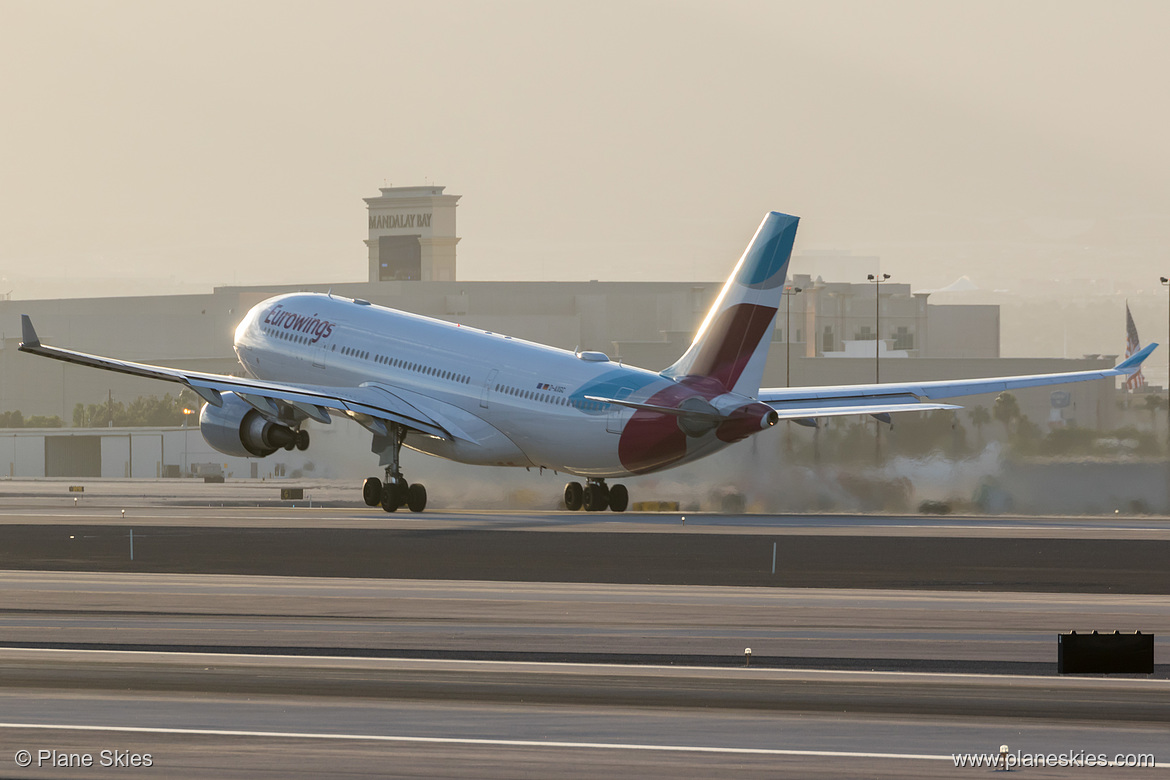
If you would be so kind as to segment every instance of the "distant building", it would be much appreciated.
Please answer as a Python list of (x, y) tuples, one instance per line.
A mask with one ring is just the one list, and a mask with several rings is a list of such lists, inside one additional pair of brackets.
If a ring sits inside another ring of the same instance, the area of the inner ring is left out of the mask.
[[(723, 282), (471, 282), (457, 279), (455, 210), (460, 196), (445, 194), (443, 186), (383, 188), (379, 197), (367, 198), (369, 277), (365, 282), (216, 288), (209, 294), (22, 301), (0, 300), (0, 411), (19, 410), (26, 415), (58, 415), (70, 426), (74, 405), (102, 402), (110, 395), (122, 403), (143, 395), (178, 393), (179, 386), (65, 364), (19, 353), (20, 314), (31, 315), (45, 343), (131, 360), (225, 374), (240, 370), (232, 349), (234, 328), (248, 309), (271, 295), (298, 290), (329, 292), (561, 347), (602, 350), (619, 360), (652, 369), (664, 369), (683, 353)], [(859, 273), (856, 280), (831, 282), (799, 272), (789, 283), (803, 292), (785, 297), (778, 315), (764, 381), (768, 386), (864, 383), (874, 381), (875, 347), (880, 347), (881, 381), (908, 381), (1101, 368), (1114, 364), (1114, 355), (1084, 360), (1000, 360), (998, 306), (931, 306), (928, 293), (912, 293), (909, 284), (882, 283), (879, 303), (876, 286)], [(1060, 397), (1061, 419), (1092, 428), (1112, 425), (1114, 382), (1104, 380), (1067, 387), (1070, 398)], [(1053, 415), (1050, 388), (1018, 392), (1024, 413), (1041, 424)]]
[(456, 235), (456, 205), (461, 196), (443, 194), (445, 187), (437, 186), (382, 188), (380, 196), (365, 199), (368, 209), (369, 281), (452, 281), (456, 279), (456, 246), (460, 239)]

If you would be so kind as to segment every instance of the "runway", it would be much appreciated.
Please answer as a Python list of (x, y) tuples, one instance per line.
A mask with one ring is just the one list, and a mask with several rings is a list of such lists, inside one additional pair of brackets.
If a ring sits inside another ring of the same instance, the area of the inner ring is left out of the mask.
[[(168, 777), (625, 777), (930, 777), (957, 771), (952, 753), (993, 752), (1002, 744), (1027, 752), (1170, 756), (1170, 667), (1164, 637), (1170, 634), (1165, 519), (728, 516), (596, 515), (562, 513), (429, 512), (421, 518), (345, 506), (228, 505), (201, 507), (103, 485), (104, 497), (0, 494), (0, 777), (92, 777), (87, 767), (17, 767), (17, 750), (151, 753), (151, 767), (102, 769), (101, 776)], [(1156, 634), (1154, 677), (1056, 676), (1056, 633), (1067, 631), (1140, 631)], [(1040, 777), (1086, 776), (1076, 767), (1028, 770)]]
[[(1157, 596), (382, 580), (114, 573), (2, 572), (0, 581), (0, 675), (1, 749), (121, 750), (149, 752), (157, 763), (134, 776), (241, 777), (269, 771), (275, 776), (594, 777), (600, 772), (653, 777), (772, 776), (781, 773), (812, 777), (933, 777), (954, 769), (951, 753), (994, 750), (1004, 743), (1032, 752), (1075, 751), (1169, 755), (1170, 683), (1164, 663), (1154, 679), (1055, 676), (1055, 633), (1118, 624), (1163, 634), (1170, 625), (1170, 600)], [(120, 649), (90, 650), (40, 649), (72, 645)], [(744, 666), (743, 647), (753, 647), (752, 666)], [(66, 777), (90, 776), (70, 769), (53, 769)], [(604, 663), (565, 663), (592, 657)]]
[(752, 647), (755, 666), (796, 665), (819, 668), (1054, 673), (1057, 634), (1065, 630), (1155, 633), (1159, 660), (1170, 632), (1170, 599), (1158, 596), (827, 589), (398, 580), (150, 574), (95, 574), (0, 571), (0, 644), (12, 646), (166, 649), (502, 660), (743, 665), (745, 648)]
[[(0, 697), (4, 714), (2, 750), (91, 751), (110, 747), (151, 755), (156, 765), (144, 776), (243, 777), (259, 771), (296, 776), (507, 777), (523, 776), (594, 777), (601, 771), (657, 777), (766, 776), (788, 773), (817, 777), (933, 777), (953, 767), (952, 753), (995, 751), (1001, 743), (1023, 751), (1158, 755), (1170, 747), (1165, 726), (1170, 682), (1162, 681), (740, 669), (680, 668), (345, 659), (148, 655), (127, 659), (120, 653), (63, 653), (31, 668), (56, 670), (58, 686), (19, 688), (21, 663), (35, 664), (38, 653), (5, 651), (0, 656), (7, 679), (15, 680)], [(248, 682), (280, 691), (221, 690)]]
[[(111, 695), (98, 699), (42, 691), (37, 697), (0, 697), (4, 710), (23, 719), (3, 724), (4, 748), (29, 749), (52, 745), (61, 751), (98, 753), (105, 746), (151, 755), (154, 767), (121, 774), (148, 777), (242, 778), (249, 777), (544, 777), (593, 778), (605, 774), (622, 777), (936, 777), (955, 770), (952, 752), (994, 752), (1006, 740), (1012, 749), (1038, 753), (1088, 751), (1113, 757), (1119, 754), (1147, 755), (1165, 745), (1164, 730), (1129, 724), (1061, 724), (992, 720), (712, 711), (677, 712), (647, 708), (512, 706), (499, 704), (312, 700), (278, 697), (249, 701), (238, 697), (208, 696), (195, 700), (157, 695)], [(28, 728), (40, 719), (75, 727), (71, 730)], [(1079, 770), (1041, 770), (1039, 777), (1075, 776)], [(53, 769), (53, 777), (92, 777), (92, 773)], [(189, 723), (217, 723), (217, 728), (192, 728)], [(81, 730), (95, 720), (100, 731)]]
[[(1031, 517), (1004, 515), (960, 516), (876, 514), (716, 514), (693, 511), (638, 513), (447, 509), (436, 505), (419, 516), (405, 511), (388, 514), (360, 503), (356, 486), (349, 481), (287, 482), (240, 481), (214, 485), (188, 480), (102, 480), (80, 485), (86, 492), (70, 493), (70, 480), (0, 481), (0, 526), (25, 524), (186, 527), (220, 527), (347, 530), (356, 529), (435, 531), (440, 530), (675, 534), (679, 532), (726, 535), (832, 536), (1024, 539), (1170, 540), (1170, 517), (1136, 515), (1069, 517)], [(291, 486), (303, 489), (304, 499), (289, 502), (279, 498), (281, 489)]]

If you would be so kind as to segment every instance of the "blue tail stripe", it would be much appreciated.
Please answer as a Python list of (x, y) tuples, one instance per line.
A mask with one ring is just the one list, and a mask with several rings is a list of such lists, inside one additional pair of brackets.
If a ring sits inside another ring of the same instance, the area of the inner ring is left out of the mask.
[(777, 212), (770, 212), (761, 229), (761, 234), (749, 249), (736, 281), (743, 286), (763, 290), (772, 289), (783, 284), (786, 277), (786, 268), (793, 249), (799, 218)]

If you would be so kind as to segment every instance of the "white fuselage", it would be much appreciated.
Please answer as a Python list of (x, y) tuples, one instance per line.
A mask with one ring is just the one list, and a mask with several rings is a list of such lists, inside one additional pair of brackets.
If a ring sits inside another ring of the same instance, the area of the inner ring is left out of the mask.
[[(652, 371), (620, 365), (596, 353), (575, 353), (498, 334), (335, 296), (295, 293), (266, 300), (249, 311), (235, 332), (235, 351), (246, 372), (257, 379), (334, 387), (382, 386), (423, 411), (438, 414), (455, 423), (465, 435), (447, 439), (411, 432), (404, 442), (411, 448), (447, 459), (481, 465), (543, 467), (587, 477), (613, 477), (656, 470), (706, 455), (728, 444), (712, 434), (690, 441), (659, 465), (655, 457), (632, 456), (619, 454), (619, 443), (634, 409), (588, 400), (586, 396), (642, 401), (665, 391), (678, 396), (679, 384)], [(724, 407), (748, 400), (737, 396), (711, 398), (714, 405)], [(674, 418), (654, 421), (660, 431), (676, 424)], [(659, 445), (653, 441), (637, 450), (654, 452)]]

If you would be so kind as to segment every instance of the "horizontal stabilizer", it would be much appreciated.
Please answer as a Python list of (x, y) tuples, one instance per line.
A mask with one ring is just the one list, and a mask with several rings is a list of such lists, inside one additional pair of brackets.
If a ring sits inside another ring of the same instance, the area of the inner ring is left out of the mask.
[(633, 409), (660, 413), (675, 416), (710, 420), (717, 421), (722, 419), (721, 415), (713, 411), (698, 410), (684, 407), (669, 407), (658, 405), (633, 402), (626, 400), (588, 395), (584, 397), (588, 400), (611, 404)]

